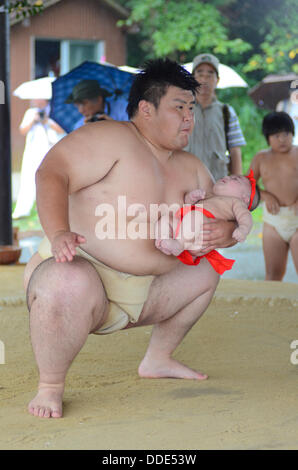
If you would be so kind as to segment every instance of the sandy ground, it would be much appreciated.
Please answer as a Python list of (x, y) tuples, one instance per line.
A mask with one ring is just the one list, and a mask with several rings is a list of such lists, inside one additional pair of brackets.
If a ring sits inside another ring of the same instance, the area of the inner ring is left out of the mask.
[(146, 349), (151, 331), (150, 327), (129, 330), (103, 337), (91, 336), (72, 366), (68, 376), (64, 402), (64, 416), (61, 420), (35, 418), (26, 413), (27, 404), (35, 393), (38, 378), (30, 343), (28, 319), (22, 288), (22, 266), (0, 267), (0, 339), (5, 347), (5, 363), (0, 365), (0, 449), (112, 449), (164, 449), (298, 449), (298, 365), (291, 362), (294, 351), (291, 347), (292, 341), (298, 339), (298, 299), (297, 284), (230, 280), (222, 280), (213, 301), (204, 316), (185, 339), (175, 353), (176, 358), (209, 374), (209, 380), (202, 382), (170, 379), (152, 380), (138, 378), (137, 367)]

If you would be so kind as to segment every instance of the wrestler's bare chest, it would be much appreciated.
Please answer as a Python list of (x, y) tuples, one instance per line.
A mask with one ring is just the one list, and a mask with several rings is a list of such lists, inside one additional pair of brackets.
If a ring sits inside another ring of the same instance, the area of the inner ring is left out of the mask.
[(134, 155), (127, 158), (119, 159), (112, 167), (104, 177), (91, 186), (82, 189), (76, 193), (70, 196), (70, 206), (71, 214), (78, 211), (87, 214), (92, 218), (95, 209), (98, 205), (107, 204), (113, 205), (115, 209), (119, 209), (119, 198), (126, 198), (126, 205), (141, 204), (149, 209), (150, 204), (173, 204), (171, 203), (183, 204), (185, 191), (186, 192), (196, 188), (198, 183), (195, 171), (190, 167), (185, 166), (183, 160), (175, 157), (162, 165), (149, 151), (143, 155)]
[(69, 201), (69, 209), (71, 230), (83, 234), (87, 240), (87, 244), (83, 248), (91, 254), (106, 263), (123, 271), (138, 273), (161, 272), (155, 267), (162, 264), (166, 271), (174, 261), (154, 248), (154, 240), (151, 236), (154, 231), (153, 227), (165, 207), (175, 204), (183, 205), (185, 193), (196, 188), (198, 183), (196, 173), (190, 165), (185, 165), (183, 159), (174, 158), (165, 164), (161, 164), (150, 152), (141, 154), (135, 154), (126, 158), (120, 158), (113, 166), (106, 176), (92, 185), (70, 196)]

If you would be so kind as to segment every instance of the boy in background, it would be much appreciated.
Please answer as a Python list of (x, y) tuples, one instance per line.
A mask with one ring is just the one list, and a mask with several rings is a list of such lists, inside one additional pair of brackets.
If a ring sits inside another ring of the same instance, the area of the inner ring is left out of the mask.
[(266, 115), (263, 120), (262, 131), (270, 147), (257, 153), (253, 159), (251, 165), (256, 181), (262, 179), (264, 190), (261, 190), (261, 199), (263, 203), (263, 248), (266, 270), (266, 280), (282, 281), (286, 270), (288, 251), (291, 251), (297, 274), (298, 271), (298, 147), (293, 145), (294, 125), (290, 116), (284, 112), (273, 112)]

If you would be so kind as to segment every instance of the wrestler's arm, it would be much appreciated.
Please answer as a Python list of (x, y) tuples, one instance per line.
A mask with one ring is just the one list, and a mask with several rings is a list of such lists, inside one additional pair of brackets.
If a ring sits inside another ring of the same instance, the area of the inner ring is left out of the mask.
[(52, 246), (52, 251), (56, 261), (72, 261), (76, 246), (85, 241), (84, 237), (70, 231), (68, 208), (68, 196), (95, 183), (106, 175), (115, 162), (107, 148), (107, 136), (112, 131), (108, 128), (102, 133), (98, 127), (103, 127), (101, 123), (94, 123), (76, 130), (57, 143), (48, 153), (36, 173), (37, 201), (38, 214), (43, 228)]
[[(279, 202), (275, 196), (271, 193), (265, 190), (260, 190), (260, 193), (261, 201), (265, 202), (268, 212), (273, 213), (271, 214), (276, 214), (279, 212), (280, 208)], [(253, 171), (256, 182), (262, 177), (261, 167), (261, 163), (262, 157), (268, 152), (266, 151), (260, 151), (254, 156), (252, 161), (250, 167)]]
[[(210, 221), (204, 223), (203, 228), (203, 244), (199, 254), (205, 254), (214, 249), (219, 248), (223, 248), (232, 246), (236, 244), (235, 238), (234, 240), (232, 234), (237, 226), (236, 221), (228, 221), (221, 219), (210, 219)], [(207, 194), (212, 194), (212, 190), (214, 183), (214, 179), (209, 171), (201, 161), (197, 159), (198, 160), (197, 169), (198, 187), (205, 190)]]

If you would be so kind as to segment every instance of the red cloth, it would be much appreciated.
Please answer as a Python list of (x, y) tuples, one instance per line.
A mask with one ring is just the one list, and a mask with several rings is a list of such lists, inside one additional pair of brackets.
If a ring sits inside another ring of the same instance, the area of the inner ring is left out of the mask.
[(251, 185), (251, 190), (250, 201), (248, 207), (249, 210), (252, 206), (253, 201), (256, 191), (256, 180), (255, 180), (253, 171), (251, 168), (249, 175), (246, 176), (246, 178), (250, 181)]
[[(193, 256), (191, 254), (188, 250), (184, 250), (177, 258), (183, 263), (189, 265), (198, 265), (202, 258), (206, 258), (211, 265), (218, 274), (223, 274), (226, 270), (230, 270), (234, 264), (235, 260), (230, 259), (226, 258), (219, 253), (215, 249), (205, 255), (200, 256), (193, 260)], [(213, 214), (205, 209), (194, 205), (191, 205), (180, 208), (175, 215), (177, 217), (181, 217), (176, 230), (175, 237), (176, 239), (177, 237), (183, 217), (190, 211), (196, 210), (202, 213), (206, 216), (210, 218), (215, 218)]]

